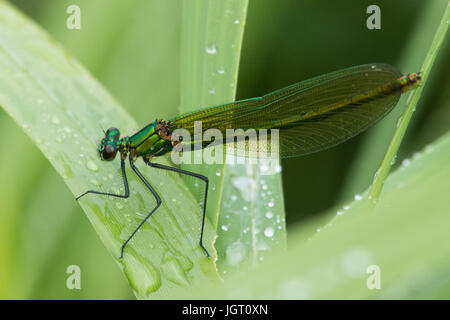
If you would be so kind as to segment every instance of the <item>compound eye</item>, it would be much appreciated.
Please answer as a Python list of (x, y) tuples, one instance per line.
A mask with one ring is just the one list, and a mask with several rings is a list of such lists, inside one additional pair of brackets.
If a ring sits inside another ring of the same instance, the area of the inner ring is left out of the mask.
[(101, 154), (103, 160), (110, 161), (114, 159), (116, 155), (117, 151), (112, 145), (106, 145)]
[(109, 128), (106, 132), (106, 137), (110, 136), (114, 138), (114, 139), (118, 139), (120, 135), (120, 133), (118, 129), (116, 128)]

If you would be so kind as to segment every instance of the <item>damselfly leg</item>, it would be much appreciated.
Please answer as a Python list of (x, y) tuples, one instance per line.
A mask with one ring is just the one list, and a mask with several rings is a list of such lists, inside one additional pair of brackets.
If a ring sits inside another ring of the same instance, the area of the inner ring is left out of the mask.
[(121, 169), (123, 180), (124, 185), (125, 193), (124, 195), (108, 193), (93, 190), (89, 190), (77, 197), (76, 200), (78, 200), (82, 197), (86, 195), (91, 193), (94, 194), (109, 196), (120, 198), (128, 198), (129, 196), (129, 189), (128, 182), (125, 169), (125, 159), (121, 157)]
[(204, 251), (208, 258), (210, 255), (205, 247), (204, 248), (203, 241), (204, 226), (205, 224), (206, 210), (208, 190), (209, 181), (207, 177), (203, 175), (188, 171), (177, 168), (164, 165), (156, 163), (153, 163), (147, 160), (144, 160), (146, 164), (150, 166), (151, 167), (166, 170), (171, 171), (182, 174), (191, 176), (195, 178), (197, 178), (205, 182), (205, 189), (204, 198), (203, 211), (201, 229), (200, 241), (199, 242), (200, 246)]

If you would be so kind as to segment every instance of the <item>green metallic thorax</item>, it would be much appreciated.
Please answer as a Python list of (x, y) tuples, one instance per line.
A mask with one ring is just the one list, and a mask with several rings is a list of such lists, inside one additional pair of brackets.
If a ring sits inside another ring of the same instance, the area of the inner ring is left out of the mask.
[(164, 127), (165, 122), (162, 120), (156, 120), (151, 123), (132, 136), (128, 138), (127, 145), (127, 149), (133, 156), (137, 157), (141, 156), (147, 158), (155, 156), (160, 156), (165, 154), (169, 152), (173, 149), (173, 145), (167, 137), (163, 138), (165, 131), (162, 131), (161, 127)]

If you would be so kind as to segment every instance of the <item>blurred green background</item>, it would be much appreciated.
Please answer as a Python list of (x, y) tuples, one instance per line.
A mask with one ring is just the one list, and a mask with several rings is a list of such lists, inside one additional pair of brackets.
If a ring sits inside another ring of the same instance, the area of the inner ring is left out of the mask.
[[(292, 0), (288, 1), (250, 0), (240, 66), (237, 99), (257, 96), (307, 78), (358, 64), (381, 62), (393, 64), (406, 73), (419, 71), (422, 63), (447, 2), (438, 0), (333, 1), (319, 0)], [(106, 251), (80, 208), (58, 175), (18, 126), (0, 109), (0, 135), (8, 144), (8, 155), (0, 159), (0, 201), (2, 205), (0, 220), (0, 298), (49, 299), (134, 298), (122, 274)], [(179, 97), (179, 54), (182, 1), (142, 0), (123, 1), (115, 0), (78, 1), (74, 0), (16, 0), (10, 1), (41, 25), (91, 72), (143, 126), (157, 117), (170, 118), (178, 113)], [(318, 215), (327, 208), (343, 204), (368, 186), (383, 155), (404, 105), (400, 103), (391, 116), (364, 134), (330, 150), (308, 156), (283, 161), (283, 184), (288, 228)], [(450, 129), (450, 93), (448, 49), (447, 40), (442, 48), (399, 154), (399, 160), (411, 155)], [(66, 290), (66, 267), (73, 264), (80, 265), (82, 273), (82, 290)], [(374, 3), (381, 7), (382, 30), (366, 29), (366, 8)], [(74, 3), (81, 7), (81, 30), (67, 30), (66, 25), (66, 7)]]

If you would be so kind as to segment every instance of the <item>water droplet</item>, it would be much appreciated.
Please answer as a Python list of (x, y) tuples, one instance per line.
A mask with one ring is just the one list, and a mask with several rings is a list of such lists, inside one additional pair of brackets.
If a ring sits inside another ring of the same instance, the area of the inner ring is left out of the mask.
[(410, 159), (407, 158), (402, 161), (402, 166), (406, 167), (410, 165), (411, 163)]
[(225, 72), (225, 70), (222, 66), (220, 69), (219, 68), (217, 72), (220, 74), (224, 74)]
[(91, 179), (90, 182), (97, 187), (100, 187), (101, 184), (95, 179)]
[(86, 167), (91, 171), (95, 172), (98, 171), (98, 167), (95, 162), (91, 159), (89, 159), (86, 163)]
[(228, 231), (228, 227), (226, 225), (222, 225), (221, 229), (224, 231)]
[(268, 204), (269, 207), (274, 207), (274, 202), (272, 201), (271, 200)]
[(236, 201), (237, 200), (237, 196), (236, 195), (232, 195), (231, 198), (232, 201)]
[(206, 52), (209, 54), (216, 54), (217, 52), (216, 46), (213, 43), (212, 45), (206, 48)]
[(273, 213), (269, 211), (269, 212), (266, 213), (265, 216), (267, 219), (272, 219), (273, 217)]
[(210, 94), (215, 94), (216, 92), (214, 88), (211, 89), (207, 92)]
[(345, 205), (343, 208), (345, 210), (347, 210), (351, 207), (349, 205)]
[(360, 194), (356, 194), (354, 197), (355, 200), (358, 201), (362, 200), (363, 198)]
[(56, 124), (56, 125), (60, 124), (60, 122), (59, 118), (55, 115), (53, 115), (52, 120), (51, 118), (52, 123)]
[(270, 226), (268, 227), (264, 230), (264, 234), (265, 236), (270, 238), (271, 237), (273, 236), (275, 231), (273, 227)]
[(237, 18), (234, 22), (234, 24), (239, 24), (240, 22), (239, 18), (238, 20)]
[(72, 129), (68, 127), (64, 127), (64, 130), (65, 132), (70, 134), (72, 131)]
[(221, 176), (221, 172), (219, 171), (217, 171), (216, 174), (216, 176)]
[(342, 215), (343, 213), (343, 211), (339, 211), (341, 210), (337, 211), (337, 215)]
[(397, 155), (395, 155), (392, 160), (391, 162), (391, 166), (395, 164), (397, 157)]

